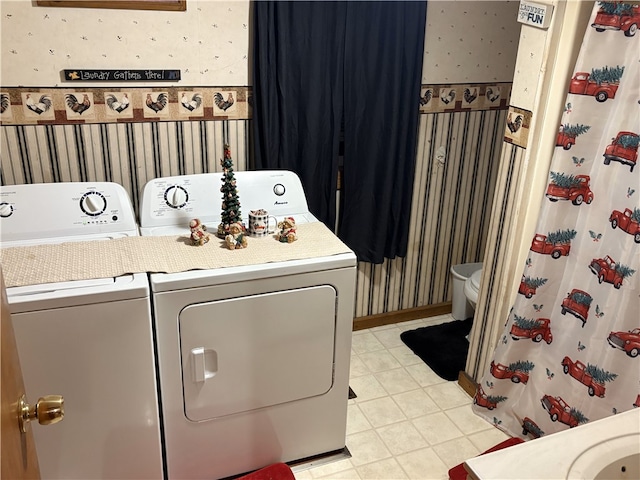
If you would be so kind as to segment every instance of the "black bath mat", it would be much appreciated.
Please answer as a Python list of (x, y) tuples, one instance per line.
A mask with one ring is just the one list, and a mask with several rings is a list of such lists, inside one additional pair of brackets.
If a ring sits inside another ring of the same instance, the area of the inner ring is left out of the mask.
[(434, 326), (424, 327), (401, 333), (401, 340), (434, 371), (437, 375), (446, 380), (450, 381), (458, 379), (459, 371), (464, 370), (468, 351), (469, 343), (465, 337), (469, 334), (472, 324), (472, 319), (449, 322)]

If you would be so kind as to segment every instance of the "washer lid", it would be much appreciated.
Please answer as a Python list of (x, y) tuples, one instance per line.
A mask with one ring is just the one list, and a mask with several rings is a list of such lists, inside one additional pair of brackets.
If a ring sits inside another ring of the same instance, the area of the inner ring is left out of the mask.
[(474, 290), (475, 291), (479, 291), (481, 278), (482, 276), (482, 269), (476, 271), (471, 275), (470, 280), (471, 285)]

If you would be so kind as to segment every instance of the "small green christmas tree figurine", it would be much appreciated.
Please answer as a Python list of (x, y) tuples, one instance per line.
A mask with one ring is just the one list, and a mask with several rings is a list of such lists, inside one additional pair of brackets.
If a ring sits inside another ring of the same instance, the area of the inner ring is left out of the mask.
[(223, 184), (220, 190), (222, 193), (222, 206), (221, 222), (218, 228), (217, 234), (221, 239), (230, 233), (230, 224), (238, 223), (244, 232), (246, 228), (242, 222), (239, 199), (234, 175), (233, 166), (229, 144), (224, 144), (224, 155), (220, 162), (223, 169), (223, 175), (221, 178)]

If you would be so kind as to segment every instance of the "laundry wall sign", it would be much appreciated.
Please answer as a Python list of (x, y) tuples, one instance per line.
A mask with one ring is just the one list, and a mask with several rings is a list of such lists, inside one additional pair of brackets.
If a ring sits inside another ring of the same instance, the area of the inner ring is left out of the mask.
[(174, 81), (179, 81), (181, 77), (180, 70), (150, 69), (140, 70), (118, 69), (99, 69), (95, 70), (77, 69), (64, 69), (62, 77), (64, 81), (92, 81), (90, 82), (102, 81), (117, 82), (122, 81), (127, 82)]

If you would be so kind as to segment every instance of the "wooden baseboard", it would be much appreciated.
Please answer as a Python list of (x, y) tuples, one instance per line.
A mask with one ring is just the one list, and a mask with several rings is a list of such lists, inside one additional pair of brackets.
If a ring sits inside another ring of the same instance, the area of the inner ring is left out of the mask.
[(475, 381), (464, 371), (460, 371), (458, 378), (458, 383), (465, 392), (472, 397), (475, 397), (476, 391), (477, 386)]
[(452, 312), (452, 302), (445, 302), (438, 304), (425, 306), (368, 316), (355, 318), (353, 324), (353, 331), (361, 330), (380, 326), (398, 323), (413, 320), (447, 314)]

